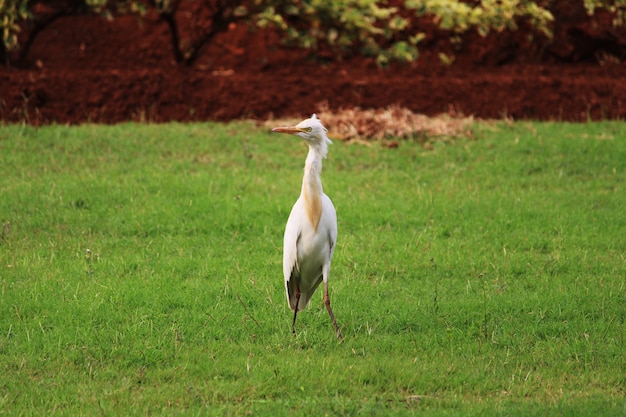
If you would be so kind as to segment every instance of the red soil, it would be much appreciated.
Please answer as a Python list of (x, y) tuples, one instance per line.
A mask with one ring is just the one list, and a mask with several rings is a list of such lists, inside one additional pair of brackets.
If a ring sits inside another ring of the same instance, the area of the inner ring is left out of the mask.
[(29, 67), (22, 70), (0, 66), (0, 118), (8, 122), (26, 121), (33, 124), (98, 122), (111, 123), (132, 120), (163, 121), (222, 120), (292, 116), (303, 117), (326, 105), (329, 110), (349, 107), (374, 108), (396, 104), (430, 116), (451, 111), (481, 118), (548, 119), (577, 121), (591, 119), (626, 119), (626, 30), (610, 28), (610, 19), (600, 15), (591, 20), (586, 15), (571, 19), (571, 24), (555, 28), (555, 42), (528, 44), (526, 31), (491, 35), (484, 39), (472, 34), (465, 39), (453, 65), (444, 67), (437, 55), (440, 51), (453, 52), (448, 37), (424, 27), (430, 35), (420, 46), (421, 57), (416, 63), (380, 69), (370, 60), (361, 58), (338, 60), (311, 58), (307, 52), (280, 46), (275, 35), (263, 31), (251, 32), (241, 24), (216, 37), (191, 67), (175, 63), (166, 26), (155, 14), (149, 14), (140, 20), (134, 16), (122, 16), (111, 21), (95, 16), (74, 16), (60, 19), (42, 32), (29, 53)]

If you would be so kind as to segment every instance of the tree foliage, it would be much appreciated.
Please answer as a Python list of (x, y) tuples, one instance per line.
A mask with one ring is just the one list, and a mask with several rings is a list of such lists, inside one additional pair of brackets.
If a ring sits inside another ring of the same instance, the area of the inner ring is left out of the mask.
[[(554, 17), (549, 8), (555, 3), (544, 0), (478, 0), (474, 1), (446, 0), (398, 0), (393, 2), (374, 0), (186, 0), (203, 13), (196, 20), (205, 19), (195, 28), (185, 28), (190, 39), (182, 39), (178, 15), (182, 0), (0, 0), (0, 26), (2, 38), (0, 44), (0, 56), (7, 64), (17, 52), (17, 63), (25, 64), (31, 44), (40, 32), (59, 17), (82, 13), (97, 13), (109, 18), (121, 13), (145, 13), (150, 10), (155, 11), (169, 29), (174, 58), (177, 62), (190, 64), (194, 62), (204, 46), (210, 43), (217, 34), (227, 30), (230, 24), (243, 21), (257, 27), (272, 27), (279, 31), (286, 43), (315, 51), (326, 48), (336, 56), (362, 54), (375, 57), (382, 66), (392, 60), (411, 61), (418, 57), (418, 45), (424, 35), (410, 23), (416, 18), (428, 16), (443, 29), (459, 35), (473, 29), (483, 36), (493, 32), (516, 29), (520, 21), (528, 22), (538, 32), (550, 37)], [(615, 25), (624, 25), (626, 13), (626, 0), (583, 0), (587, 13), (592, 14), (600, 8), (613, 13)]]
[(27, 19), (28, 15), (27, 1), (23, 0), (16, 1), (8, 0), (0, 0), (0, 28), (2, 36), (0, 44), (0, 55), (4, 55), (7, 60), (7, 52), (15, 49), (18, 45), (17, 35), (20, 30), (20, 22)]
[[(115, 13), (136, 12), (141, 10), (141, 3), (136, 0), (0, 0), (0, 21), (3, 28), (0, 55), (4, 55), (4, 61), (10, 65), (12, 51), (19, 50), (18, 64), (24, 64), (30, 48), (39, 33), (60, 17), (88, 13), (97, 13), (109, 18)], [(25, 27), (27, 34), (22, 45), (18, 40), (18, 33)]]
[(614, 16), (613, 26), (624, 26), (626, 23), (626, 0), (583, 0), (585, 8), (590, 15), (594, 13), (598, 9), (603, 9), (611, 12)]
[(532, 1), (520, 0), (483, 0), (479, 3), (474, 5), (460, 1), (444, 0), (406, 0), (406, 7), (413, 10), (420, 16), (425, 15), (433, 15), (441, 28), (459, 33), (465, 32), (475, 27), (481, 35), (485, 36), (492, 31), (513, 30), (517, 29), (517, 19), (529, 19), (533, 26), (539, 31), (549, 35), (550, 31), (549, 24), (553, 19), (552, 12)]
[(257, 23), (261, 26), (272, 24), (285, 33), (285, 41), (309, 49), (316, 49), (323, 45), (331, 48), (336, 55), (359, 53), (377, 57), (380, 62), (385, 62), (391, 59), (410, 61), (417, 57), (417, 44), (421, 38), (413, 35), (397, 37), (410, 26), (408, 19), (400, 15), (398, 7), (388, 6), (386, 2), (371, 0), (345, 0), (341, 1), (313, 0), (307, 2), (296, 0), (278, 2), (265, 9), (263, 13), (257, 16)]

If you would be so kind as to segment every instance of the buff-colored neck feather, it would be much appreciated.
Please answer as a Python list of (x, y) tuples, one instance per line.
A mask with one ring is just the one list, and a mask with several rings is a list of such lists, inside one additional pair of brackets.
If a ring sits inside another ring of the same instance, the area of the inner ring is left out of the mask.
[(320, 176), (322, 168), (322, 156), (317, 149), (311, 146), (306, 160), (302, 188), (302, 196), (304, 200), (306, 214), (315, 231), (316, 231), (320, 221), (322, 212), (322, 200), (323, 190)]

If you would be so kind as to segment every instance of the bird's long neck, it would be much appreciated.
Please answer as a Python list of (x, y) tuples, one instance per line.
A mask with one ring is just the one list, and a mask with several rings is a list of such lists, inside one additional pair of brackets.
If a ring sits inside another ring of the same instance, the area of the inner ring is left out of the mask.
[(319, 224), (322, 212), (322, 200), (323, 190), (321, 181), (322, 161), (322, 154), (314, 147), (309, 145), (309, 152), (306, 159), (301, 194), (304, 200), (305, 208), (307, 216), (315, 231)]

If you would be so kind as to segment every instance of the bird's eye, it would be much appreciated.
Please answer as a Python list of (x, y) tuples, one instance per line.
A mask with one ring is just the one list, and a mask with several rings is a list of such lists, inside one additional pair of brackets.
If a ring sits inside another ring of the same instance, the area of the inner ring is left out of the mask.
[(304, 131), (308, 133), (309, 133), (313, 130), (312, 129), (311, 127), (307, 127), (303, 128)]

